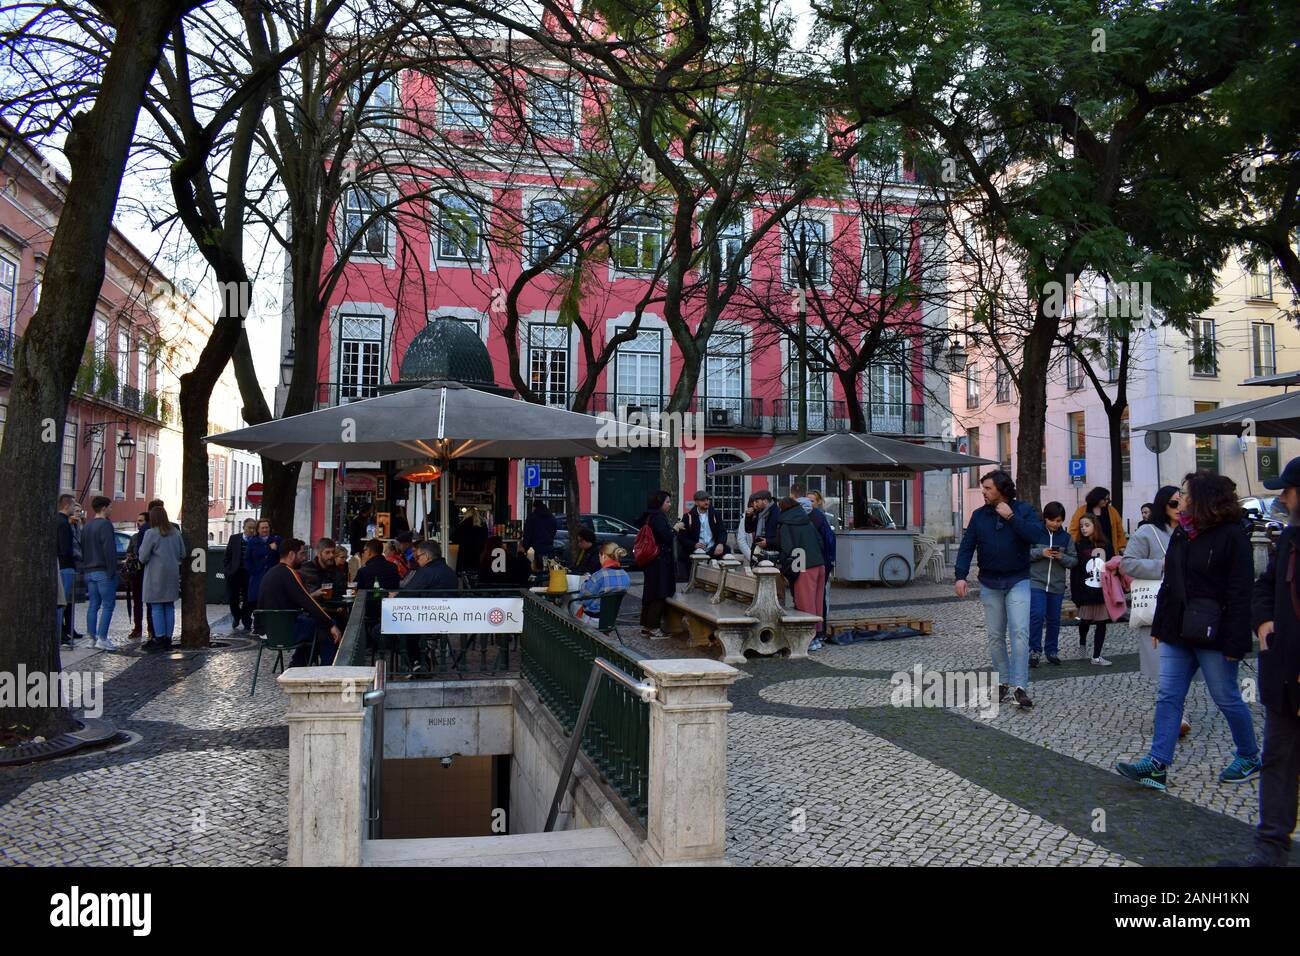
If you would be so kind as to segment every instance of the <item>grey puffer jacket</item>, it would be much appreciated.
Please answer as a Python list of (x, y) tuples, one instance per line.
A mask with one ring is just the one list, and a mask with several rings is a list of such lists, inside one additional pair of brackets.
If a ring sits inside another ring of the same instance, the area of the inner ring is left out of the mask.
[(1149, 523), (1140, 526), (1129, 540), (1121, 560), (1120, 571), (1130, 578), (1148, 580), (1160, 580), (1164, 577), (1165, 554), (1169, 545), (1171, 533), (1169, 528), (1161, 528)]
[[(1078, 558), (1074, 543), (1065, 528), (1063, 527), (1055, 532), (1048, 531), (1044, 528), (1041, 533), (1040, 543), (1031, 546), (1030, 551), (1031, 562), (1030, 569), (1031, 589), (1045, 591), (1054, 594), (1064, 594), (1069, 580), (1069, 571), (1077, 564)], [(1059, 561), (1044, 556), (1043, 552), (1048, 549), (1059, 549), (1062, 555)]]

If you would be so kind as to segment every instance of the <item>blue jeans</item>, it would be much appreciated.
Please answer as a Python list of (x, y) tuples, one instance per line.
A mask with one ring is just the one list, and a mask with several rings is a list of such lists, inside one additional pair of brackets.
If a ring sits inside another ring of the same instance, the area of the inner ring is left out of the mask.
[(60, 568), (59, 572), (65, 596), (64, 617), (64, 623), (63, 632), (65, 637), (71, 637), (75, 630), (74, 597), (75, 578), (76, 572), (73, 568)]
[(1057, 656), (1059, 648), (1058, 644), (1062, 607), (1064, 595), (1033, 589), (1031, 593), (1031, 603), (1029, 633), (1029, 648), (1034, 653), (1043, 652), (1043, 630), (1046, 623), (1046, 655)]
[[(1006, 590), (980, 585), (980, 598), (984, 608), (990, 656), (1000, 681), (1014, 687), (1028, 688), (1029, 682), (1028, 668), (1031, 589), (1030, 580), (1026, 578)], [(1008, 656), (1008, 637), (1011, 651)]]
[(107, 639), (112, 616), (115, 608), (117, 581), (115, 574), (100, 570), (87, 571), (85, 575), (88, 595), (87, 622), (87, 636), (92, 638)]
[(171, 644), (175, 623), (175, 602), (150, 603), (149, 609), (157, 641), (165, 645)]
[(1159, 647), (1160, 657), (1160, 673), (1150, 756), (1166, 766), (1172, 763), (1180, 730), (1186, 696), (1193, 678), (1199, 667), (1213, 701), (1227, 719), (1237, 754), (1242, 757), (1258, 758), (1259, 752), (1250, 711), (1242, 697), (1238, 682), (1238, 662), (1228, 661), (1221, 651), (1203, 649), (1194, 649), (1162, 642)]

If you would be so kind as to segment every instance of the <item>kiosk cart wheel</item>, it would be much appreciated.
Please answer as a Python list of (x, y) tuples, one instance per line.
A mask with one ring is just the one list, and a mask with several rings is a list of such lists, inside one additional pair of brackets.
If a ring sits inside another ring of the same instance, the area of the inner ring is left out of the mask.
[(905, 558), (898, 554), (894, 554), (882, 559), (879, 568), (880, 577), (883, 583), (890, 587), (900, 587), (908, 583), (911, 578), (911, 570)]

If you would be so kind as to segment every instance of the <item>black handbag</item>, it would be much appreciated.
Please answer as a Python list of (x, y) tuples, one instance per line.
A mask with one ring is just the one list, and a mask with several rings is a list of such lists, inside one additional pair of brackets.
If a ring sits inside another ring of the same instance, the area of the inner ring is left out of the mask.
[(1217, 641), (1224, 606), (1216, 599), (1207, 597), (1186, 598), (1186, 591), (1188, 576), (1188, 564), (1191, 540), (1189, 537), (1187, 544), (1183, 551), (1181, 589), (1184, 597), (1180, 635), (1183, 642), (1191, 648), (1204, 649), (1213, 649)]

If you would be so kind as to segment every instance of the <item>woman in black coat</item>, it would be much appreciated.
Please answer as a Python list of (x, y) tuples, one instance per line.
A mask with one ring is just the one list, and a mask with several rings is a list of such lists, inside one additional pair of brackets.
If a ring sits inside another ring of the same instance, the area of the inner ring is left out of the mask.
[(674, 537), (667, 515), (672, 507), (671, 494), (658, 489), (649, 496), (646, 510), (635, 523), (639, 527), (649, 526), (658, 547), (658, 555), (644, 570), (642, 605), (640, 620), (643, 636), (651, 638), (662, 637), (661, 625), (665, 600), (675, 594), (675, 580), (673, 551)]
[(1238, 663), (1251, 651), (1251, 596), (1253, 581), (1253, 553), (1233, 482), (1225, 477), (1203, 472), (1187, 476), (1180, 494), (1179, 526), (1171, 537), (1165, 560), (1165, 575), (1158, 594), (1150, 635), (1159, 640), (1160, 676), (1150, 754), (1134, 763), (1118, 763), (1117, 771), (1142, 785), (1163, 791), (1167, 786), (1167, 769), (1173, 760), (1187, 694), (1196, 671), (1201, 671), (1210, 695), (1228, 722), (1236, 750), (1235, 757), (1219, 776), (1222, 783), (1243, 783), (1259, 774), (1260, 758), (1249, 707), (1244, 703), (1238, 680)]

